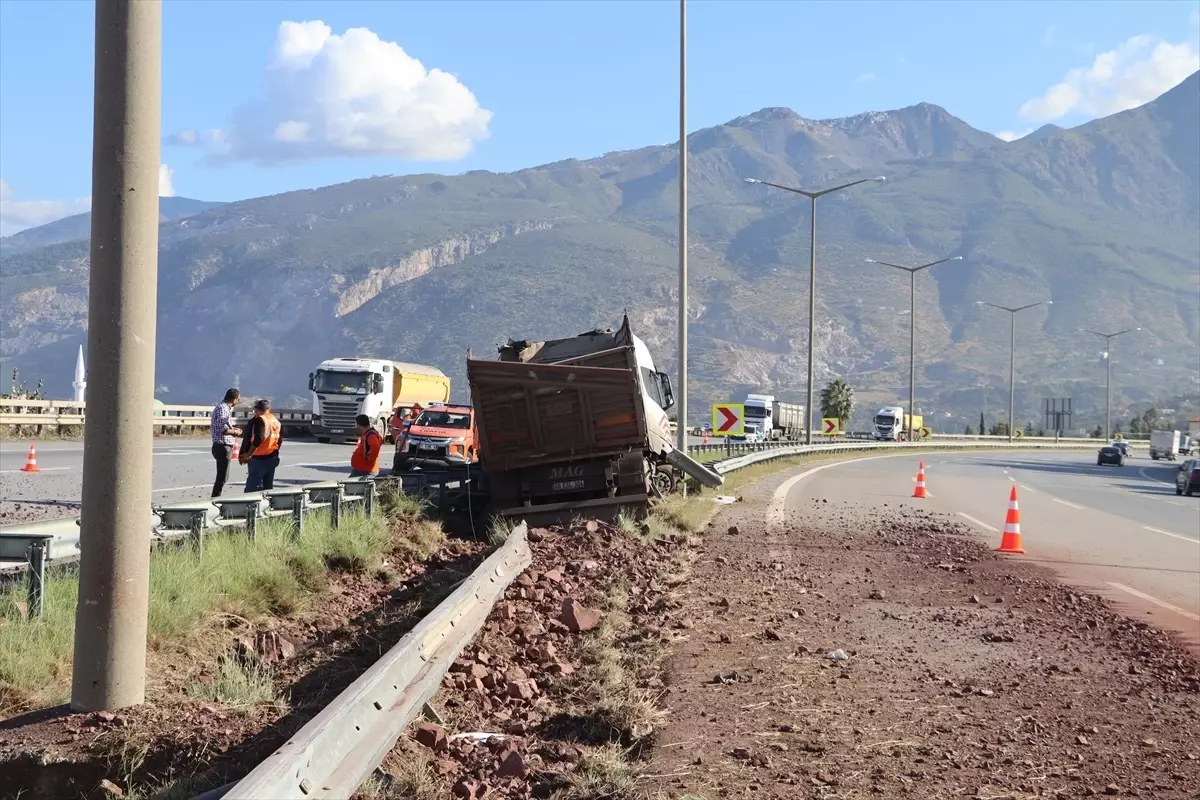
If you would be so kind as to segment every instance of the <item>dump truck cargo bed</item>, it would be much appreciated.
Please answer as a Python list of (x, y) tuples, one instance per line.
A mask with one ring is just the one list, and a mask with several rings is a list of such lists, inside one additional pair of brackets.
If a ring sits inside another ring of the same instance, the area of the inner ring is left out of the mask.
[(644, 413), (634, 371), (621, 368), (505, 361), (471, 360), (466, 365), (478, 422), (481, 460), (485, 472), (496, 473), (575, 460), (640, 452), (647, 447)]

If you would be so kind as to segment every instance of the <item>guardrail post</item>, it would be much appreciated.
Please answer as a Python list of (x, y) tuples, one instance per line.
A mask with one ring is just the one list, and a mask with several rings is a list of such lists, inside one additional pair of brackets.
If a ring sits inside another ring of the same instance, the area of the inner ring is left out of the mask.
[(364, 513), (366, 517), (371, 518), (374, 513), (374, 508), (376, 500), (376, 485), (374, 481), (369, 481), (364, 498)]
[(257, 505), (252, 505), (247, 508), (246, 515), (246, 526), (247, 534), (251, 542), (256, 542), (258, 514), (259, 509)]
[(192, 514), (190, 522), (190, 537), (196, 547), (198, 554), (202, 555), (204, 547), (204, 525), (206, 521), (206, 512), (202, 511), (198, 511)]
[(730, 457), (732, 453), (732, 442), (727, 436), (724, 443), (725, 445), (725, 451), (726, 457)]
[(30, 545), (28, 555), (27, 600), (27, 611), (29, 619), (41, 618), (44, 614), (44, 593), (46, 544), (42, 542), (35, 542)]
[(298, 540), (303, 533), (305, 510), (305, 494), (302, 492), (294, 496), (292, 517), (293, 523), (293, 537)]
[(338, 486), (332, 497), (330, 506), (331, 522), (331, 527), (336, 530), (340, 528), (342, 505), (342, 487)]

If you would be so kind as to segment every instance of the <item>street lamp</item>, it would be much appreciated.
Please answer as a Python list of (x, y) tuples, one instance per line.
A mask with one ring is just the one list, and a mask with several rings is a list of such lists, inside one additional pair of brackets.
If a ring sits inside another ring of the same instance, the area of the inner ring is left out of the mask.
[(911, 267), (866, 258), (867, 263), (877, 264), (902, 270), (909, 273), (910, 277), (910, 378), (908, 436), (908, 441), (913, 441), (913, 416), (915, 412), (915, 373), (916, 369), (915, 348), (915, 276), (919, 272), (937, 265), (951, 261), (963, 261), (962, 256), (950, 257)]
[(1053, 304), (1052, 300), (1048, 300), (1013, 308), (982, 301), (976, 301), (976, 305), (987, 306), (1008, 312), (1011, 318), (1010, 359), (1010, 395), (1008, 437), (1009, 443), (1013, 441), (1014, 436), (1015, 414), (1015, 326), (1016, 314), (1021, 311), (1040, 306)]
[(1117, 337), (1129, 333), (1143, 330), (1139, 327), (1107, 334), (1082, 328), (1078, 331), (1102, 337), (1106, 340), (1105, 350), (1106, 368), (1106, 404), (1105, 427), (1105, 442), (1111, 441), (1111, 340)]
[(745, 178), (744, 183), (764, 185), (801, 195), (811, 200), (810, 264), (808, 337), (809, 345), (807, 371), (806, 444), (812, 445), (812, 429), (814, 393), (815, 312), (816, 308), (815, 298), (816, 240), (816, 202), (819, 197), (868, 182), (882, 182), (887, 179), (883, 176), (862, 179), (820, 190), (806, 190), (777, 184), (752, 178)]

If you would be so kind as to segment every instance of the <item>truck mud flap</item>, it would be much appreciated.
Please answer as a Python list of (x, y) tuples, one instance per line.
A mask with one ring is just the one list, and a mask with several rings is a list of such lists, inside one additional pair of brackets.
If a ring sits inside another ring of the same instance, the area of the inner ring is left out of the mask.
[(677, 449), (673, 449), (664, 455), (666, 460), (673, 466), (682, 471), (699, 482), (703, 486), (714, 488), (723, 485), (724, 477), (709, 468), (705, 465), (693, 459), (685, 453)]

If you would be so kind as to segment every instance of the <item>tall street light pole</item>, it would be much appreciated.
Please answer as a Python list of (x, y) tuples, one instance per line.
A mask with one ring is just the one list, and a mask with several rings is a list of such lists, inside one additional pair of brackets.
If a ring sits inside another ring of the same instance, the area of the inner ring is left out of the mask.
[(1106, 403), (1105, 426), (1105, 442), (1111, 441), (1111, 370), (1112, 356), (1111, 341), (1118, 336), (1137, 331), (1142, 331), (1139, 327), (1108, 334), (1081, 328), (1080, 331), (1101, 337), (1106, 340), (1105, 350), (1106, 370)]
[(1054, 301), (1043, 301), (1014, 308), (999, 305), (984, 301), (976, 301), (977, 305), (987, 306), (1010, 313), (1011, 321), (1010, 346), (1010, 400), (1009, 407), (1008, 440), (1011, 444), (1014, 437), (1015, 413), (1015, 321), (1017, 312), (1044, 305), (1051, 305)]
[(801, 195), (810, 199), (811, 205), (809, 299), (808, 340), (806, 427), (806, 444), (812, 445), (814, 390), (815, 318), (816, 302), (816, 202), (820, 197), (864, 183), (885, 181), (884, 176), (862, 179), (820, 190), (808, 190), (781, 185), (752, 178), (743, 179), (746, 183), (768, 186)]
[(154, 392), (158, 225), (158, 173), (160, 165), (162, 0), (97, 0), (95, 7), (94, 102), (88, 351), (88, 421), (84, 443), (78, 601), (76, 611), (71, 706), (76, 711), (114, 710), (144, 701), (149, 580), (149, 547), (145, 532), (146, 514), (151, 504), (152, 427), (148, 412)]
[(915, 278), (917, 273), (946, 262), (963, 260), (961, 256), (955, 256), (911, 267), (866, 258), (867, 263), (877, 264), (905, 271), (910, 274), (910, 372), (908, 430), (908, 441), (913, 441), (913, 418), (915, 414), (915, 375), (916, 369), (915, 346)]
[(679, 363), (679, 379), (677, 413), (677, 447), (682, 453), (687, 453), (688, 437), (687, 425), (688, 405), (688, 314), (687, 269), (687, 175), (688, 163), (687, 156), (686, 103), (686, 0), (680, 0), (680, 76), (679, 99), (679, 162), (680, 166), (679, 189), (679, 325), (678, 359)]

